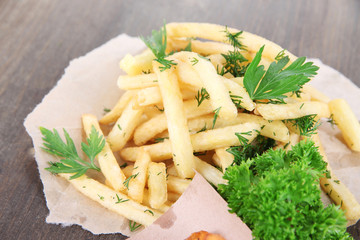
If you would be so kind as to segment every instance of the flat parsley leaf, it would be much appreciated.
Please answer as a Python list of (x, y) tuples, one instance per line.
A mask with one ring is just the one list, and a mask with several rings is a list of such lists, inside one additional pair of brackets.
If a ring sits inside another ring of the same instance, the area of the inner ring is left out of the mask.
[(154, 30), (152, 31), (152, 35), (149, 37), (145, 38), (141, 36), (140, 38), (153, 53), (156, 57), (158, 59), (154, 59), (158, 62), (164, 66), (159, 67), (162, 72), (163, 71), (167, 69), (170, 69), (172, 65), (176, 65), (178, 64), (174, 62), (165, 58), (167, 56), (166, 53), (167, 39), (166, 26), (164, 22), (164, 26), (158, 31)]
[(43, 136), (44, 145), (43, 150), (53, 155), (58, 156), (62, 158), (59, 162), (49, 162), (50, 167), (44, 168), (54, 174), (61, 173), (76, 173), (69, 178), (74, 179), (79, 177), (83, 175), (88, 169), (92, 169), (100, 171), (100, 168), (95, 165), (94, 162), (95, 157), (100, 153), (105, 145), (105, 140), (99, 134), (93, 125), (88, 139), (86, 140), (88, 144), (82, 143), (81, 145), (83, 152), (90, 158), (90, 163), (80, 158), (78, 154), (73, 141), (66, 130), (64, 129), (64, 134), (66, 143), (62, 140), (58, 132), (54, 128), (53, 132), (43, 127), (40, 127), (40, 130)]
[(311, 62), (305, 62), (306, 58), (305, 57), (301, 57), (294, 61), (291, 65), (284, 69), (283, 69), (290, 60), (288, 56), (283, 57), (278, 60), (271, 63), (267, 71), (265, 71), (262, 65), (258, 66), (260, 62), (262, 53), (265, 46), (262, 46), (251, 63), (250, 63), (244, 76), (244, 85), (252, 100), (271, 99), (281, 100), (286, 97), (284, 94), (290, 92), (297, 92), (306, 82), (310, 81), (310, 78), (317, 74), (318, 67)]

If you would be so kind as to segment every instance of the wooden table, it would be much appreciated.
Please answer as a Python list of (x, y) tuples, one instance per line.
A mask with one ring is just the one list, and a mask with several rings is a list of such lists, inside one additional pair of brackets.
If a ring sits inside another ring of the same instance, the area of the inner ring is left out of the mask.
[[(226, 25), (251, 32), (272, 40), (296, 55), (320, 58), (325, 63), (340, 71), (360, 86), (359, 68), (360, 58), (360, 1), (353, 0), (314, 1), (310, 0), (302, 1), (290, 0), (254, 1), (235, 0), (227, 1), (202, 1), (198, 0), (170, 1), (154, 0), (150, 1), (88, 0), (73, 1), (27, 0), (18, 1), (2, 0), (0, 4), (0, 184), (0, 239), (115, 239), (126, 239), (119, 234), (95, 236), (78, 226), (64, 227), (46, 224), (45, 219), (48, 213), (36, 164), (33, 156), (32, 143), (22, 124), (24, 119), (56, 83), (71, 59), (81, 56), (121, 33), (126, 33), (132, 36), (149, 35), (152, 29), (160, 28), (164, 18), (167, 22), (180, 21), (210, 22)], [(360, 226), (351, 230), (360, 232)]]

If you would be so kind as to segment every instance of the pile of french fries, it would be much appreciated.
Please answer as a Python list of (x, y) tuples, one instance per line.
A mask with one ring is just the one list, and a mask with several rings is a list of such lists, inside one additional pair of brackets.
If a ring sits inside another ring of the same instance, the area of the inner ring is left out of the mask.
[[(162, 72), (152, 52), (148, 49), (136, 56), (127, 55), (120, 61), (120, 66), (127, 74), (118, 78), (118, 87), (125, 91), (112, 110), (99, 120), (94, 115), (84, 114), (82, 118), (85, 133), (89, 135), (93, 125), (106, 139), (106, 145), (97, 158), (102, 172), (106, 179), (105, 184), (84, 176), (70, 181), (80, 192), (109, 209), (133, 221), (146, 226), (152, 223), (174, 203), (186, 189), (196, 171), (215, 186), (226, 183), (222, 176), (227, 167), (232, 164), (234, 157), (226, 151), (227, 147), (241, 145), (235, 133), (248, 132), (244, 136), (250, 143), (258, 134), (276, 140), (277, 148), (289, 149), (302, 139), (297, 128), (281, 120), (298, 118), (311, 114), (317, 114), (318, 118), (333, 118), (341, 131), (348, 147), (354, 151), (360, 151), (360, 124), (346, 102), (341, 99), (332, 100), (309, 85), (305, 85), (299, 97), (289, 94), (285, 100), (287, 104), (262, 104), (252, 101), (244, 87), (242, 78), (235, 78), (229, 73), (222, 76), (217, 73), (217, 69), (221, 69), (226, 61), (222, 55), (233, 49), (226, 38), (224, 26), (196, 23), (171, 23), (166, 25), (167, 35), (167, 52), (177, 52), (166, 58), (177, 64)], [(335, 203), (341, 206), (349, 220), (356, 220), (360, 218), (360, 206), (349, 190), (332, 173), (331, 178), (321, 178), (321, 185)], [(261, 64), (267, 68), (279, 52), (283, 50), (280, 46), (253, 34), (242, 32), (241, 41), (248, 48), (240, 51), (250, 62), (261, 46), (265, 45)], [(200, 105), (196, 99), (202, 89), (206, 89), (209, 96)], [(241, 110), (233, 103), (230, 94), (241, 97)], [(311, 138), (320, 148), (321, 153), (326, 160), (318, 135), (314, 134)], [(99, 124), (110, 126), (111, 130), (105, 137)], [(191, 41), (192, 52), (182, 51), (189, 43)], [(290, 59), (290, 63), (297, 58), (285, 50)], [(235, 29), (226, 28), (231, 34), (239, 31)], [(128, 163), (126, 167), (120, 167), (120, 161)], [(59, 174), (68, 180), (71, 174)], [(114, 156), (119, 153), (121, 160)], [(209, 61), (198, 55), (207, 57)]]

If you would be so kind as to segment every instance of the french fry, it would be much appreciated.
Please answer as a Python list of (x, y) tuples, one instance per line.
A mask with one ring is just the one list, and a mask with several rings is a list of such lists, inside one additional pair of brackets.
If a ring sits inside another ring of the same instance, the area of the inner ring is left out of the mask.
[(308, 84), (306, 84), (302, 87), (302, 91), (306, 93), (310, 94), (311, 100), (314, 101), (318, 101), (326, 103), (328, 103), (331, 99), (327, 96), (315, 88)]
[[(243, 123), (245, 124), (240, 124), (217, 129), (210, 130), (191, 135), (191, 141), (193, 148), (194, 152), (199, 152), (216, 149), (216, 148), (232, 146), (239, 145), (240, 143), (236, 137), (235, 133), (240, 133), (249, 132), (249, 135), (244, 135), (245, 138), (248, 139), (249, 143), (254, 139), (260, 130), (261, 125), (256, 123)], [(146, 145), (139, 147), (130, 147), (122, 149), (120, 152), (121, 155), (124, 160), (134, 162), (137, 156), (139, 148), (143, 148), (148, 151), (151, 157), (152, 161), (160, 161), (172, 158), (171, 144), (169, 139), (162, 142), (150, 145)]]
[(183, 60), (187, 60), (189, 62), (194, 61), (196, 62), (193, 66), (195, 70), (198, 74), (204, 87), (210, 96), (210, 100), (212, 107), (214, 111), (218, 111), (219, 117), (227, 120), (234, 119), (237, 115), (237, 109), (230, 97), (228, 90), (225, 85), (221, 78), (217, 73), (213, 65), (208, 61), (200, 57), (196, 54), (191, 52), (180, 52), (175, 54), (171, 57), (175, 58), (179, 58)]
[(149, 164), (148, 171), (148, 179), (149, 199), (149, 203), (152, 208), (157, 209), (163, 205), (167, 200), (167, 193), (166, 172), (166, 167), (164, 163), (156, 163), (152, 162)]
[(327, 104), (322, 102), (297, 102), (299, 103), (277, 104), (257, 104), (256, 107), (257, 112), (261, 115), (267, 120), (278, 120), (293, 119), (302, 117), (306, 115), (317, 114), (319, 118), (330, 118), (330, 112), (329, 108)]
[(200, 173), (207, 181), (211, 183), (217, 187), (220, 184), (226, 184), (227, 182), (226, 180), (221, 177), (223, 177), (223, 173), (213, 166), (209, 164), (197, 157), (195, 157), (195, 159), (196, 171)]
[(222, 168), (223, 172), (225, 172), (228, 167), (232, 164), (234, 160), (234, 156), (230, 153), (226, 151), (228, 148), (229, 147), (225, 147), (223, 148), (219, 148), (215, 149), (215, 153), (214, 156), (216, 156), (217, 160), (218, 166)]
[(139, 155), (138, 153), (138, 158), (135, 163), (134, 166), (132, 173), (133, 176), (136, 176), (129, 181), (128, 188), (128, 194), (131, 198), (140, 203), (142, 203), (143, 199), (144, 190), (146, 181), (147, 180), (148, 166), (151, 161), (149, 154), (145, 151), (141, 149)]
[[(168, 128), (167, 123), (167, 119), (164, 113), (155, 117), (146, 122), (141, 125), (135, 130), (134, 137), (134, 141), (136, 145), (141, 145), (153, 138), (158, 134), (164, 131)], [(186, 118), (192, 118), (207, 114), (212, 112), (212, 108), (209, 101), (204, 101), (199, 107), (196, 100), (189, 100), (184, 102), (184, 109)]]
[[(108, 143), (105, 141), (105, 145), (102, 150), (97, 156), (101, 171), (104, 175), (110, 187), (111, 187), (116, 191), (122, 191), (126, 188), (123, 183), (125, 180), (125, 176), (120, 168), (116, 159)], [(82, 115), (82, 120), (85, 133), (89, 137), (91, 131), (93, 125), (100, 136), (104, 137), (97, 120), (96, 116), (88, 114)]]
[(158, 83), (156, 75), (152, 73), (148, 74), (143, 74), (131, 76), (125, 76), (121, 75), (118, 79), (117, 84), (120, 89), (127, 90), (139, 89), (149, 87), (158, 86)]
[[(169, 38), (199, 38), (211, 40), (219, 42), (229, 43), (225, 32), (225, 27), (220, 25), (205, 23), (170, 23), (166, 25), (167, 34)], [(244, 44), (249, 52), (257, 52), (261, 46), (266, 45), (262, 57), (269, 59), (275, 59), (278, 53), (284, 49), (272, 42), (254, 34), (249, 33), (244, 31), (241, 35), (242, 39), (242, 44)], [(290, 60), (290, 63), (296, 60), (296, 56), (285, 50), (285, 54), (289, 56)], [(239, 32), (239, 30), (231, 28), (226, 29), (231, 33), (235, 33)]]
[(230, 93), (230, 97), (231, 97), (236, 100), (240, 100), (240, 106), (244, 108), (249, 111), (253, 111), (255, 107), (255, 104), (252, 100), (244, 87), (233, 81), (229, 79), (223, 77), (222, 80), (224, 81), (225, 85)]
[[(149, 191), (148, 189), (144, 189), (144, 193), (143, 204), (147, 206), (150, 206)], [(157, 211), (159, 211), (163, 213), (164, 213), (170, 208), (170, 204), (169, 206), (168, 201), (165, 202), (165, 203), (158, 207)], [(169, 192), (168, 195), (169, 197)], [(174, 197), (173, 195), (172, 197)]]
[[(148, 87), (150, 88), (145, 88), (138, 91), (136, 95), (137, 100), (136, 102), (138, 106), (144, 106), (153, 105), (157, 104), (162, 103), (162, 99), (159, 87)], [(190, 98), (194, 99), (196, 94), (193, 92), (182, 88), (181, 92), (182, 98), (185, 100), (190, 99)]]
[(354, 151), (360, 152), (360, 126), (359, 122), (347, 102), (343, 99), (334, 99), (328, 103), (333, 119), (340, 130), (345, 141), (349, 148)]
[(300, 137), (297, 133), (291, 132), (290, 135), (289, 141), (287, 145), (285, 146), (285, 150), (291, 150), (292, 146), (297, 145), (295, 144), (299, 143), (300, 139)]
[(183, 179), (172, 175), (168, 175), (167, 178), (167, 187), (168, 191), (176, 193), (181, 194), (185, 191), (191, 182), (191, 180), (187, 179)]
[[(257, 116), (252, 114), (242, 113), (238, 113), (238, 116), (233, 120), (227, 121), (222, 119), (218, 119), (215, 124), (214, 128), (222, 128), (227, 126), (231, 126), (244, 123), (254, 122), (261, 125), (260, 135), (271, 138), (277, 141), (280, 141), (285, 143), (289, 141), (289, 131), (287, 127), (283, 122), (279, 120), (269, 121), (264, 119), (260, 116)], [(202, 131), (202, 129), (211, 128), (214, 116), (210, 115), (205, 115), (207, 116), (202, 116), (197, 118), (191, 119), (188, 122), (189, 129), (193, 132)]]
[(114, 151), (118, 151), (123, 148), (132, 135), (134, 130), (137, 126), (140, 123), (144, 108), (140, 108), (134, 109), (133, 106), (135, 101), (133, 98), (128, 104), (123, 112), (123, 113), (117, 121), (108, 135), (107, 140), (110, 145), (111, 149)]
[(176, 202), (180, 197), (182, 195), (177, 193), (172, 192), (168, 192), (168, 200), (172, 202)]
[[(359, 220), (360, 216), (360, 205), (354, 196), (346, 186), (334, 175), (330, 165), (328, 164), (327, 169), (330, 173), (330, 178), (324, 177), (320, 178), (320, 184), (322, 188), (327, 194), (335, 203), (337, 205), (339, 205), (342, 210), (344, 210), (346, 218), (350, 222), (354, 223)], [(323, 148), (318, 134), (311, 135), (311, 140), (314, 141), (315, 145), (319, 147), (319, 151), (322, 156), (324, 161), (328, 163), (326, 154)]]
[(182, 99), (179, 86), (176, 75), (173, 71), (173, 68), (166, 71), (160, 71), (160, 65), (157, 61), (153, 63), (155, 73), (156, 73), (159, 80), (159, 86), (163, 101), (167, 122), (169, 137), (171, 140), (173, 159), (179, 176), (186, 178), (194, 176), (194, 163), (192, 146), (190, 140), (190, 136), (187, 124), (187, 121), (184, 109), (184, 105)]
[(136, 92), (135, 90), (131, 90), (133, 91), (128, 91), (124, 92), (116, 104), (111, 110), (110, 112), (109, 112), (100, 119), (99, 122), (102, 124), (109, 124), (115, 122), (120, 116), (127, 105), (133, 97)]
[[(228, 51), (233, 51), (233, 46), (227, 44), (216, 42), (207, 42), (196, 40), (190, 40), (191, 44), (191, 48), (192, 52), (194, 52), (198, 53), (202, 55), (209, 55), (225, 53), (230, 52)], [(189, 44), (189, 40), (180, 39), (176, 39), (172, 38), (169, 42), (173, 50), (177, 50), (176, 51), (184, 49)], [(242, 51), (243, 54), (246, 54), (246, 51)]]
[[(191, 181), (188, 179), (184, 179), (174, 175), (174, 173), (177, 174), (177, 172), (175, 166), (173, 166), (169, 171), (169, 168), (166, 170), (167, 174), (166, 178), (167, 188), (168, 191), (173, 192), (178, 194), (182, 194), (186, 189), (190, 183)], [(134, 165), (129, 165), (123, 169), (123, 171), (127, 178), (131, 176), (134, 169)], [(145, 203), (144, 201), (145, 205), (148, 205)], [(147, 182), (146, 185), (147, 187)]]
[(156, 58), (150, 49), (146, 49), (144, 52), (138, 55), (134, 56), (127, 54), (120, 62), (120, 68), (125, 71), (128, 75), (132, 76), (140, 74), (144, 72), (147, 72), (152, 70), (152, 60)]
[[(100, 204), (106, 208), (120, 215), (125, 217), (130, 220), (134, 221), (143, 225), (147, 226), (153, 223), (161, 214), (160, 212), (138, 203), (130, 199), (125, 194), (115, 191), (93, 179), (89, 178), (84, 175), (74, 179), (70, 180), (71, 174), (61, 173), (59, 175), (69, 181), (71, 185), (84, 195)], [(146, 210), (151, 210), (153, 214), (149, 214)]]

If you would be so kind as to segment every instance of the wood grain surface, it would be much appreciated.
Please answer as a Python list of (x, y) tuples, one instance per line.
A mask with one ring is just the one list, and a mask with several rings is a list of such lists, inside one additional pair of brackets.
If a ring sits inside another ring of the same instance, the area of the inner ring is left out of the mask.
[[(360, 58), (360, 0), (334, 0), (330, 1), (296, 0), (247, 1), (241, 0), (220, 1), (200, 0), (167, 1), (155, 0), (150, 1), (98, 0), (57, 1), (45, 0), (0, 0), (0, 222), (0, 239), (125, 239), (121, 234), (96, 236), (78, 226), (64, 227), (44, 223), (48, 212), (43, 193), (43, 189), (33, 155), (32, 143), (22, 124), (24, 119), (56, 83), (71, 59), (81, 56), (121, 33), (126, 33), (132, 36), (147, 35), (154, 29), (159, 28), (165, 18), (167, 22), (182, 21), (210, 22), (226, 25), (251, 32), (272, 40), (296, 55), (320, 58), (325, 63), (338, 70), (360, 86), (359, 68)], [(360, 225), (349, 230), (354, 235), (359, 234)]]

